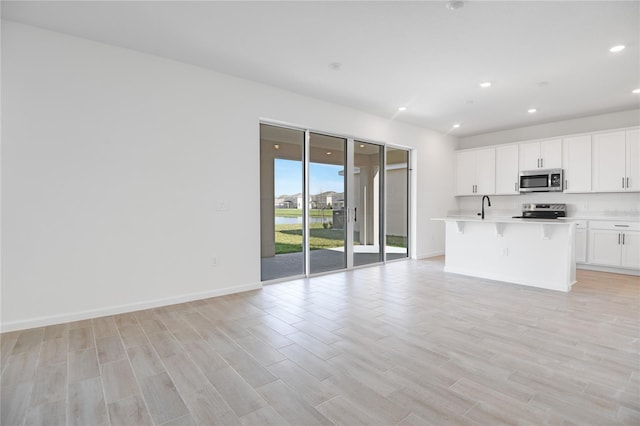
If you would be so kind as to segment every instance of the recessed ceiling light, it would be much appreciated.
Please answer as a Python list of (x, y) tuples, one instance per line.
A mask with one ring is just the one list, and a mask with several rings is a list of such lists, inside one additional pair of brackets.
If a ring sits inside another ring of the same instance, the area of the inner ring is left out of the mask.
[(360, 148), (364, 148), (366, 146), (364, 144), (360, 144), (359, 146)]
[(537, 109), (535, 108), (529, 108), (527, 112), (531, 114), (536, 113), (537, 111)]
[(635, 89), (631, 92), (634, 94), (640, 94), (640, 88), (636, 89)]
[(492, 83), (488, 81), (487, 82), (483, 82), (478, 85), (482, 88), (486, 88), (491, 87)]
[(451, 126), (454, 128), (459, 128), (461, 125), (462, 124), (456, 123)]
[(623, 45), (617, 45), (610, 48), (609, 51), (613, 53), (617, 53), (620, 52), (625, 49), (625, 46)]
[(275, 149), (279, 149), (280, 147), (280, 145), (276, 144), (274, 146)]
[(464, 1), (458, 0), (450, 0), (446, 3), (446, 7), (450, 10), (456, 10), (460, 9), (464, 7)]
[(328, 151), (330, 152), (326, 152), (326, 155), (332, 155), (332, 152)]
[(398, 111), (406, 111), (407, 109), (407, 107), (406, 106), (402, 106), (398, 108)]

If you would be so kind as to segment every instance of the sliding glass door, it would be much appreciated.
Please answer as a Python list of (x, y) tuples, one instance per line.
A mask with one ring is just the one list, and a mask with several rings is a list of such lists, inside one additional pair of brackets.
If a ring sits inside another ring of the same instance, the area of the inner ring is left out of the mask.
[(261, 281), (267, 281), (334, 271), (408, 257), (409, 213), (409, 154), (407, 150), (304, 130), (260, 124), (261, 252)]
[(353, 266), (359, 266), (382, 261), (382, 200), (382, 167), (384, 146), (365, 142), (354, 141), (354, 165), (351, 172), (352, 177), (353, 199), (351, 205), (353, 209)]
[(260, 129), (260, 157), (261, 161), (260, 174), (261, 202), (260, 206), (261, 220), (261, 280), (265, 281), (305, 274), (305, 257), (303, 212), (304, 196), (304, 153), (305, 131), (261, 124)]
[(346, 235), (348, 219), (346, 213), (346, 176), (345, 172), (347, 139), (314, 133), (310, 133), (309, 142), (308, 190), (309, 196), (309, 258), (310, 266), (309, 271), (311, 274), (347, 268), (346, 250), (347, 239)]
[(386, 260), (391, 260), (405, 258), (409, 256), (408, 246), (409, 247), (408, 235), (409, 227), (409, 184), (410, 180), (409, 167), (409, 151), (404, 149), (389, 147), (386, 148), (386, 233), (385, 238)]

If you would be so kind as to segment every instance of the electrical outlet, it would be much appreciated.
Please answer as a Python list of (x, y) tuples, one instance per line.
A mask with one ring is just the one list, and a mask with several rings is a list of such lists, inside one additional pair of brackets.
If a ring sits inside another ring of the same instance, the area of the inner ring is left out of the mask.
[(216, 210), (219, 211), (227, 211), (228, 209), (228, 202), (225, 200), (218, 200), (216, 204)]
[(503, 248), (502, 253), (502, 255), (506, 257), (507, 255), (508, 257), (508, 248)]

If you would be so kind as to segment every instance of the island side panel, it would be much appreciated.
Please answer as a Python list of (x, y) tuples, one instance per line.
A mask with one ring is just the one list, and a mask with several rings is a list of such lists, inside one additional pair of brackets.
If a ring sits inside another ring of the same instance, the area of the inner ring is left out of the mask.
[[(575, 265), (574, 232), (572, 223), (545, 225), (538, 222), (514, 222), (499, 224), (501, 232), (497, 232), (496, 222), (466, 221), (462, 228), (454, 221), (446, 221), (446, 246), (445, 271), (518, 284), (566, 292), (570, 289), (575, 280)], [(547, 231), (543, 232), (544, 225)]]

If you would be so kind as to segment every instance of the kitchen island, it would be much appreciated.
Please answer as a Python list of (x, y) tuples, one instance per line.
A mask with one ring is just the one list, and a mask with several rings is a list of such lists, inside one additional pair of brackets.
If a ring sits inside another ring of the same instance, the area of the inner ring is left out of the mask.
[(500, 218), (457, 217), (448, 217), (433, 219), (445, 221), (446, 228), (445, 272), (449, 272), (558, 291), (568, 292), (575, 281), (576, 264), (575, 259), (575, 223), (557, 220)]

